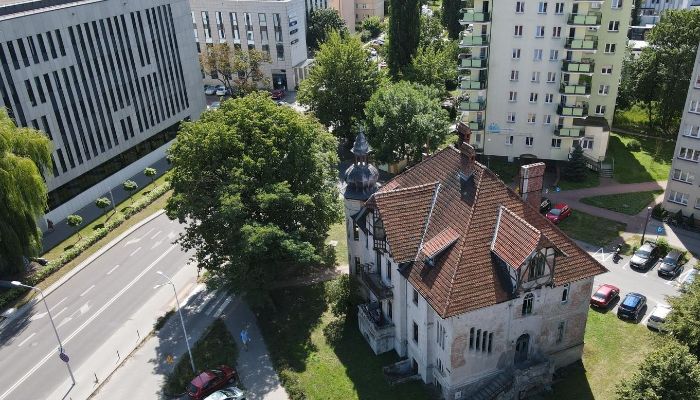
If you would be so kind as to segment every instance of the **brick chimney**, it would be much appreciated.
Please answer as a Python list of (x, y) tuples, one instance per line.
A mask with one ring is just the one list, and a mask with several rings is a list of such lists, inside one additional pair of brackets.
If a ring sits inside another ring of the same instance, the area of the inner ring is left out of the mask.
[(461, 154), (461, 172), (467, 175), (471, 174), (474, 170), (475, 160), (476, 156), (476, 152), (474, 148), (468, 143), (463, 142), (459, 144), (459, 150)]
[(543, 187), (543, 179), (545, 171), (545, 164), (541, 162), (522, 166), (520, 174), (520, 192), (523, 200), (539, 210), (541, 199), (541, 194)]

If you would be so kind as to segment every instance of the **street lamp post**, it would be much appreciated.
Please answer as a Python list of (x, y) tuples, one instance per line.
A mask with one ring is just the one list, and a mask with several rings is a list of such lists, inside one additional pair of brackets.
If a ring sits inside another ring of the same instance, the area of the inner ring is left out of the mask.
[[(169, 277), (161, 271), (157, 271), (157, 273), (165, 278), (172, 287), (173, 289), (182, 326), (183, 331), (191, 363), (191, 366), (194, 374), (198, 373), (197, 372), (192, 355), (189, 341), (187, 333), (185, 326), (184, 319), (182, 315), (181, 309), (175, 285)], [(156, 289), (166, 284), (159, 284), (153, 288)]]
[(651, 215), (652, 207), (648, 206), (650, 207), (647, 207), (647, 211), (648, 211), (644, 226), (641, 240), (640, 245), (644, 245), (644, 241), (645, 235), (650, 218)]
[(64, 348), (56, 327), (54, 321), (47, 303), (43, 292), (40, 288), (24, 284), (18, 281), (9, 282), (14, 286), (29, 288), (37, 291), (41, 294), (42, 300), (44, 304), (47, 311), (48, 316), (52, 326), (57, 340), (59, 345), (59, 356), (61, 360), (65, 362), (69, 374), (72, 381), (72, 385), (74, 386), (76, 382), (69, 363), (69, 358), (64, 352)]

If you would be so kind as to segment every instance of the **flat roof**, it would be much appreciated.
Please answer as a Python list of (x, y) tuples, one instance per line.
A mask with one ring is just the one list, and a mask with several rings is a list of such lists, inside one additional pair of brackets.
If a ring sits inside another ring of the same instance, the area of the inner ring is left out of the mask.
[(0, 16), (5, 16), (14, 14), (30, 12), (38, 9), (55, 7), (73, 3), (78, 3), (83, 2), (80, 0), (0, 0)]

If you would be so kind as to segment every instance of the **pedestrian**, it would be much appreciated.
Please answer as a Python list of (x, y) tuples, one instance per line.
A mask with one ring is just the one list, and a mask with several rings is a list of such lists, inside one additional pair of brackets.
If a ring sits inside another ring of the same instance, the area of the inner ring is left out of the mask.
[(247, 328), (241, 329), (240, 336), (243, 347), (247, 352), (248, 349), (248, 344), (250, 340), (250, 337), (249, 339)]
[(48, 219), (47, 218), (47, 222), (48, 230), (49, 232), (53, 232), (55, 228), (54, 229), (54, 224), (52, 220)]

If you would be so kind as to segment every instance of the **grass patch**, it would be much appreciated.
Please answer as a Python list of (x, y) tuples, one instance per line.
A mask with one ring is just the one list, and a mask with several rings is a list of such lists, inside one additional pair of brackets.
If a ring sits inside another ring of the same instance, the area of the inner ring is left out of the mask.
[(553, 385), (553, 392), (548, 395), (547, 399), (587, 400), (594, 399), (615, 399), (615, 386), (622, 379), (631, 376), (645, 356), (655, 347), (656, 335), (644, 326), (625, 322), (618, 320), (613, 312), (602, 313), (597, 311), (590, 310), (585, 335), (585, 343), (583, 355), (583, 368), (574, 366), (568, 370), (564, 378)]
[(578, 182), (568, 181), (562, 178), (558, 184), (561, 190), (569, 190), (582, 189), (587, 188), (596, 187), (600, 185), (600, 179), (598, 173), (590, 170), (586, 170), (586, 176), (584, 180)]
[(635, 104), (628, 110), (616, 110), (614, 118), (613, 127), (617, 127), (631, 131), (635, 131), (641, 133), (645, 133), (649, 131), (649, 121), (647, 112), (645, 108), (639, 104)]
[(514, 180), (518, 173), (520, 168), (520, 164), (513, 162), (509, 162), (504, 158), (499, 158), (491, 157), (483, 162), (487, 167), (497, 175), (498, 175), (501, 180), (507, 184), (511, 184)]
[(619, 236), (621, 231), (625, 230), (625, 224), (600, 217), (594, 216), (578, 210), (573, 210), (572, 214), (558, 225), (560, 229), (572, 238), (594, 245), (602, 247), (608, 245)]
[[(608, 146), (607, 156), (614, 159), (614, 179), (620, 183), (634, 183), (664, 180), (668, 178), (676, 142), (650, 138), (626, 136), (616, 133), (611, 133)], [(642, 149), (638, 151), (632, 151), (625, 146), (632, 140), (639, 140)]]
[[(280, 289), (271, 293), (275, 309), (258, 321), (275, 366), (286, 389), (292, 399), (348, 399), (428, 399), (428, 394), (423, 384), (416, 382), (390, 387), (382, 375), (382, 367), (397, 361), (399, 357), (393, 352), (376, 357), (357, 328), (357, 318), (353, 311), (344, 322), (338, 322), (328, 310), (325, 301), (325, 282), (314, 285)], [(328, 343), (323, 329), (332, 324), (341, 324), (341, 336), (334, 346)]]
[(636, 215), (645, 209), (648, 205), (654, 201), (655, 197), (664, 191), (659, 190), (655, 191), (636, 192), (610, 195), (597, 196), (582, 198), (580, 201), (586, 204), (630, 215)]
[[(196, 367), (201, 371), (213, 368), (223, 364), (234, 367), (238, 356), (238, 351), (235, 340), (228, 330), (224, 322), (220, 319), (216, 319), (212, 324), (209, 329), (192, 348), (192, 352)], [(173, 371), (165, 380), (163, 390), (167, 395), (177, 395), (185, 392), (186, 385), (193, 379), (193, 375), (189, 355), (185, 353), (177, 363)]]
[(336, 260), (339, 265), (345, 265), (347, 261), (347, 238), (345, 221), (332, 225), (328, 233), (328, 237), (325, 243), (329, 243), (331, 241), (337, 241), (337, 245), (335, 247)]

